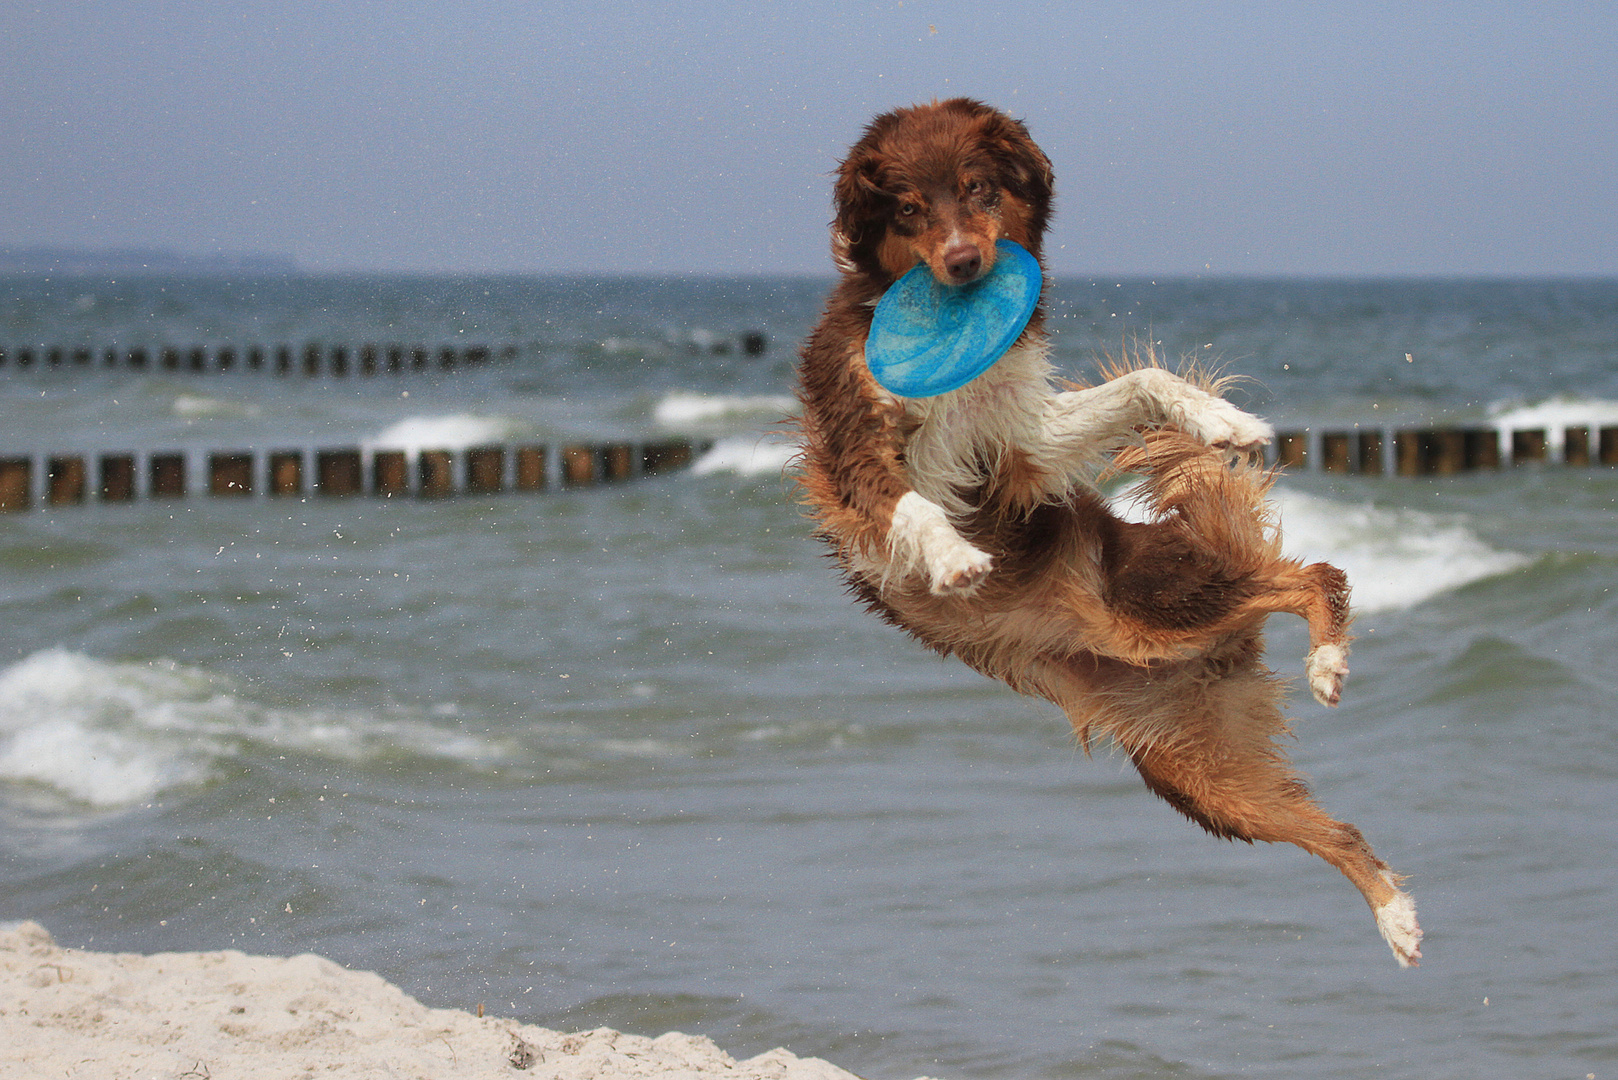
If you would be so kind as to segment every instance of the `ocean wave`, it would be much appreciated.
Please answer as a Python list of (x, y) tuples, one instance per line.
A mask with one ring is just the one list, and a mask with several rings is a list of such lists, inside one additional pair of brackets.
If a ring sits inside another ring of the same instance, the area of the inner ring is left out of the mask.
[(666, 350), (663, 343), (647, 338), (641, 338), (630, 336), (609, 336), (599, 344), (602, 351), (613, 356), (660, 354)]
[(1566, 440), (1566, 427), (1586, 425), (1593, 431), (1602, 427), (1618, 425), (1618, 402), (1598, 399), (1584, 399), (1566, 396), (1557, 396), (1532, 404), (1517, 401), (1496, 403), (1488, 409), (1489, 423), (1501, 433), (1522, 430), (1542, 430), (1546, 432), (1547, 449), (1553, 460), (1562, 458)]
[[(1474, 533), (1461, 515), (1440, 516), (1404, 508), (1392, 509), (1350, 504), (1280, 486), (1272, 492), (1272, 501), (1279, 513), (1283, 553), (1306, 562), (1325, 561), (1344, 569), (1353, 590), (1353, 609), (1361, 613), (1407, 609), (1465, 585), (1527, 566), (1533, 561), (1528, 555), (1492, 548)], [(1148, 516), (1142, 504), (1130, 498), (1132, 488), (1119, 493), (1112, 501), (1112, 509), (1127, 520), (1142, 521)]]
[(168, 661), (112, 663), (66, 649), (46, 649), (0, 671), (0, 783), (41, 786), (72, 801), (103, 809), (137, 805), (171, 789), (205, 783), (220, 764), (261, 746), (357, 761), (393, 755), (421, 756), (478, 765), (502, 758), (507, 748), (412, 717), (389, 718), (363, 712), (274, 708), (243, 698), (228, 678)]
[(654, 419), (662, 426), (675, 428), (712, 423), (716, 421), (764, 417), (772, 419), (782, 418), (797, 411), (796, 399), (787, 395), (709, 395), (682, 391), (668, 394), (656, 404), (653, 411)]
[(717, 440), (711, 448), (693, 463), (691, 471), (695, 476), (726, 472), (746, 476), (782, 474), (798, 451), (797, 442), (779, 433), (755, 433), (750, 435), (728, 437)]
[(457, 414), (445, 416), (426, 416), (410, 417), (396, 422), (364, 443), (368, 449), (401, 449), (413, 454), (426, 450), (463, 450), (470, 447), (501, 442), (518, 433), (513, 422), (504, 418)]
[(1329, 561), (1345, 571), (1352, 587), (1354, 609), (1363, 613), (1407, 609), (1471, 583), (1519, 569), (1533, 561), (1524, 554), (1493, 548), (1476, 535), (1461, 515), (1436, 515), (1404, 508), (1388, 509), (1346, 503), (1282, 487), (1273, 492), (1282, 525), (1283, 550), (1289, 555), (1309, 561)]
[(233, 401), (204, 395), (183, 393), (176, 396), (171, 407), (174, 416), (184, 419), (225, 418), (258, 418), (264, 413), (262, 407), (255, 404)]
[(1586, 424), (1593, 426), (1605, 426), (1618, 424), (1618, 402), (1599, 399), (1584, 399), (1566, 396), (1557, 396), (1532, 404), (1515, 401), (1494, 403), (1488, 410), (1490, 422), (1502, 429), (1519, 429)]

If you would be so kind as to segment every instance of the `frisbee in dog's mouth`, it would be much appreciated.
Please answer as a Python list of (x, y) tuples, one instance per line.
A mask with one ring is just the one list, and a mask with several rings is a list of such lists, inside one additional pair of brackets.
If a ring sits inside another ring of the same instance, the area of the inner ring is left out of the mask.
[(962, 286), (940, 285), (925, 264), (918, 265), (893, 284), (877, 303), (865, 349), (866, 362), (877, 382), (895, 395), (916, 398), (934, 396), (955, 390), (978, 377), (1002, 357), (1026, 327), (1039, 301), (1043, 276), (1038, 262), (1025, 248), (1011, 241), (998, 240), (996, 264), (986, 276)]

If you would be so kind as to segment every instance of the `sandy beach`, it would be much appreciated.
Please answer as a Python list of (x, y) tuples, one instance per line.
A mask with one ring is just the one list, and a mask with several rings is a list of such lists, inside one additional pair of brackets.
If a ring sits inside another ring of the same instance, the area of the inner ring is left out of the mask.
[(564, 1033), (455, 1010), (428, 1008), (373, 972), (351, 971), (315, 955), (267, 958), (231, 951), (145, 955), (100, 953), (61, 948), (38, 922), (0, 925), (0, 1075), (7, 1080), (90, 1078), (97, 1080), (294, 1080), (366, 1078), (470, 1080), (528, 1075), (569, 1080), (651, 1077), (742, 1080), (853, 1080), (853, 1074), (817, 1058), (800, 1058), (780, 1048), (737, 1062), (709, 1039), (672, 1032), (652, 1038), (603, 1029)]

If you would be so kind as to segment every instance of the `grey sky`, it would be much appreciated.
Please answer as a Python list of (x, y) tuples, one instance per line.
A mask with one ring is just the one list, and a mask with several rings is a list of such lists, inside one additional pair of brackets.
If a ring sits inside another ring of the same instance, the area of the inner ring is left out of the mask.
[(189, 253), (258, 251), (291, 255), (313, 270), (827, 273), (828, 171), (874, 112), (938, 96), (977, 95), (1025, 119), (1056, 165), (1059, 206), (1047, 259), (1058, 274), (1618, 274), (1618, 6), (1484, 3), (1083, 3), (795, 0), (777, 5), (612, 3), (108, 0), (38, 4), (8, 0), (0, 10), (0, 245), (161, 246)]

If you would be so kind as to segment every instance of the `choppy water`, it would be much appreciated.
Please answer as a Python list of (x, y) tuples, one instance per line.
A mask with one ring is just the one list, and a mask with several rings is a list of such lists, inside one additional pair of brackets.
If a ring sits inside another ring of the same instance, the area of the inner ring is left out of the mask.
[[(0, 919), (39, 918), (67, 945), (113, 950), (313, 951), (382, 973), (432, 1005), (475, 1007), (553, 1026), (703, 1032), (738, 1054), (783, 1044), (873, 1077), (1611, 1077), (1618, 1068), (1618, 725), (1611, 706), (1618, 643), (1618, 473), (1550, 467), (1424, 480), (1297, 475), (1278, 492), (1291, 549), (1347, 568), (1359, 605), (1354, 673), (1341, 710), (1298, 699), (1296, 757), (1329, 810), (1360, 825), (1415, 891), (1428, 937), (1420, 970), (1399, 972), (1358, 896), (1335, 871), (1291, 848), (1240, 848), (1207, 838), (1147, 794), (1121, 759), (1080, 754), (1057, 713), (923, 652), (849, 603), (811, 541), (781, 475), (788, 449), (771, 427), (789, 406), (793, 347), (815, 317), (825, 283), (539, 280), (41, 281), (2, 283), (0, 346), (475, 339), (520, 345), (517, 359), (448, 375), (346, 380), (34, 369), (0, 375), (1, 452), (318, 442), (470, 443), (490, 438), (691, 434), (719, 440), (693, 472), (617, 488), (430, 502), (229, 500), (96, 505), (0, 516)], [(1250, 376), (1249, 401), (1282, 423), (1613, 415), (1618, 397), (1618, 283), (1064, 281), (1054, 291), (1060, 361), (1076, 376), (1135, 333)], [(1301, 623), (1273, 621), (1273, 661), (1295, 673), (1307, 642)], [(706, 343), (755, 328), (770, 334), (767, 356), (714, 355)]]

